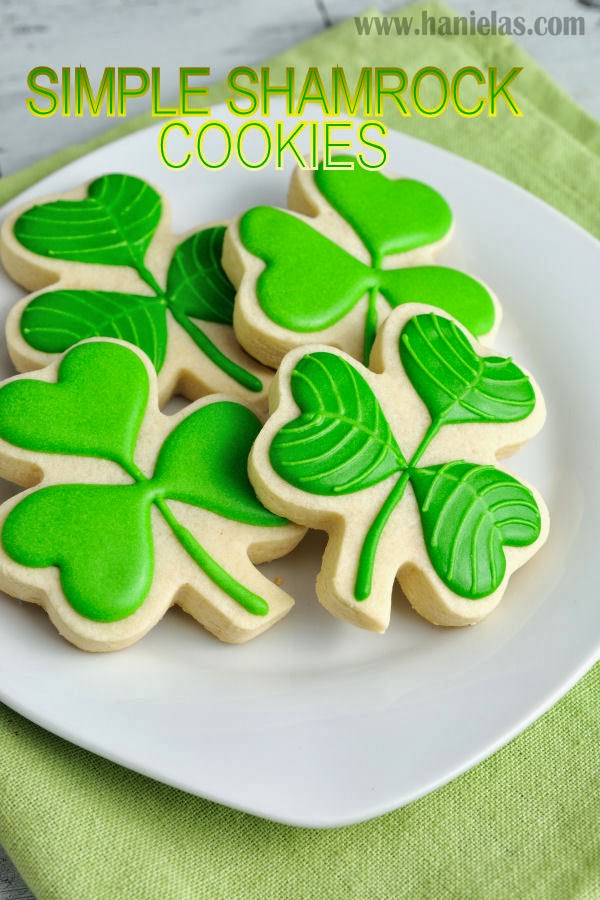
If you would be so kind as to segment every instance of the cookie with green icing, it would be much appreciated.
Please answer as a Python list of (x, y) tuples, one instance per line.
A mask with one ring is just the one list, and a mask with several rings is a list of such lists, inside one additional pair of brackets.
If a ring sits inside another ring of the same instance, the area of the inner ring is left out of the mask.
[(209, 393), (223, 391), (262, 407), (271, 374), (240, 349), (232, 330), (234, 289), (220, 265), (225, 225), (209, 225), (182, 238), (170, 233), (167, 199), (144, 180), (127, 174), (107, 174), (69, 193), (40, 200), (12, 212), (0, 231), (0, 257), (9, 276), (33, 293), (18, 302), (8, 317), (6, 330), (9, 352), (17, 370), (23, 372), (41, 368), (77, 342), (94, 336), (127, 340), (142, 349), (152, 361), (158, 373), (161, 405), (177, 392), (192, 400)]
[(149, 360), (139, 350), (121, 341), (91, 339), (75, 346), (45, 369), (9, 379), (0, 385), (0, 475), (27, 488), (0, 506), (0, 589), (15, 597), (42, 605), (60, 632), (77, 646), (91, 651), (119, 649), (137, 640), (158, 622), (172, 604), (180, 606), (217, 637), (227, 642), (242, 642), (263, 632), (287, 613), (294, 601), (255, 568), (255, 564), (289, 553), (304, 531), (262, 507), (247, 477), (247, 456), (261, 425), (255, 413), (239, 400), (219, 394), (194, 402), (173, 417), (159, 412), (156, 374)]
[[(454, 221), (448, 204), (436, 190), (421, 182), (406, 178), (395, 178), (362, 168), (327, 170), (320, 166), (317, 170), (297, 169), (292, 178), (289, 195), (289, 211), (263, 206), (250, 209), (228, 227), (223, 252), (223, 266), (237, 290), (234, 312), (234, 331), (243, 348), (266, 365), (276, 368), (285, 353), (296, 346), (317, 342), (331, 344), (367, 363), (378, 326), (392, 310), (410, 301), (436, 306), (454, 316), (476, 336), (490, 338), (499, 323), (499, 304), (489, 289), (478, 280), (456, 269), (432, 264), (436, 253), (450, 238)], [(351, 157), (336, 157), (338, 163), (354, 164)]]
[(249, 475), (259, 497), (268, 508), (301, 524), (327, 531), (329, 538), (317, 584), (318, 599), (331, 613), (367, 629), (384, 632), (389, 622), (393, 583), (397, 579), (413, 607), (430, 622), (442, 625), (472, 624), (486, 617), (500, 601), (511, 574), (540, 548), (548, 532), (548, 511), (536, 490), (497, 465), (499, 459), (515, 451), (541, 428), (545, 417), (544, 401), (533, 378), (514, 362), (481, 346), (453, 319), (431, 307), (409, 304), (394, 311), (382, 326), (372, 350), (370, 370), (341, 351), (320, 344), (296, 349), (285, 357), (271, 389), (272, 414), (255, 443), (249, 461)]

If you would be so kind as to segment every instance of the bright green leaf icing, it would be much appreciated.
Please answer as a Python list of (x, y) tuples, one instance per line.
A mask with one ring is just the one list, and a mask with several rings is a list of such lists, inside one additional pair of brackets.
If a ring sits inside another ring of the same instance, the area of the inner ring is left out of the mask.
[(137, 346), (147, 354), (158, 372), (161, 368), (165, 357), (167, 342), (167, 326), (164, 306), (145, 296), (110, 291), (72, 290), (48, 291), (33, 298), (25, 308), (21, 318), (21, 331), (28, 344), (35, 349), (49, 353), (62, 353), (77, 342), (92, 337), (112, 337), (124, 340)]
[(300, 359), (291, 374), (291, 392), (302, 414), (279, 429), (270, 446), (270, 462), (277, 473), (290, 484), (309, 494), (332, 496), (364, 490), (393, 475), (391, 490), (371, 523), (358, 560), (354, 595), (360, 601), (370, 597), (378, 544), (391, 515), (411, 483), (419, 507), (425, 545), (434, 569), (445, 584), (458, 595), (474, 601), (498, 589), (505, 572), (504, 546), (525, 546), (536, 540), (541, 530), (540, 514), (532, 492), (510, 476), (490, 466), (480, 466), (458, 460), (426, 468), (417, 467), (422, 456), (445, 423), (506, 423), (525, 418), (535, 410), (535, 395), (530, 380), (510, 359), (478, 356), (460, 328), (443, 316), (425, 314), (409, 318), (399, 339), (400, 358), (410, 380), (431, 414), (431, 423), (411, 458), (407, 461), (377, 399), (355, 365), (331, 352), (310, 353)]
[(398, 269), (384, 270), (381, 274), (380, 291), (393, 309), (405, 303), (420, 303), (435, 306), (443, 310), (458, 320), (475, 336), (485, 334), (492, 329), (495, 319), (494, 305), (489, 293), (482, 283), (461, 271), (443, 266), (426, 265)]
[(373, 272), (333, 242), (299, 219), (281, 210), (264, 206), (251, 209), (241, 217), (239, 228), (241, 240), (249, 251), (264, 260), (266, 267), (259, 277), (257, 290), (260, 306), (269, 318), (277, 324), (292, 331), (304, 333), (325, 329), (343, 318), (376, 282)]
[(294, 368), (291, 378), (292, 395), (302, 412), (298, 418), (285, 425), (274, 437), (270, 450), (271, 463), (280, 476), (296, 487), (310, 493), (327, 495), (352, 493), (374, 485), (407, 466), (376, 397), (366, 381), (348, 361), (334, 354), (320, 352), (304, 356)]
[(350, 224), (370, 253), (374, 265), (379, 265), (385, 256), (412, 250), (441, 240), (452, 227), (452, 214), (449, 206), (439, 193), (424, 183), (406, 178), (391, 179), (375, 170), (367, 170), (358, 165), (353, 157), (341, 155), (334, 158), (336, 162), (343, 161), (355, 162), (353, 170), (325, 169), (322, 163), (313, 175), (318, 189), (332, 207)]
[(531, 491), (509, 475), (492, 467), (456, 461), (444, 465), (412, 470), (411, 483), (419, 506), (424, 535), (431, 562), (442, 581), (458, 595), (472, 599), (482, 598), (492, 593), (501, 585), (506, 569), (504, 546), (526, 547), (539, 537), (541, 526), (540, 513)]
[(71, 605), (81, 616), (100, 622), (109, 622), (124, 619), (140, 607), (150, 590), (154, 566), (154, 555), (150, 517), (152, 497), (143, 485), (78, 485), (54, 486), (35, 491), (27, 496), (9, 513), (2, 530), (2, 541), (7, 554), (21, 565), (35, 568), (53, 566), (59, 567), (62, 590)]
[(225, 227), (219, 226), (204, 229), (182, 242), (175, 250), (168, 271), (165, 291), (145, 264), (145, 256), (162, 216), (161, 196), (149, 185), (134, 176), (110, 174), (93, 181), (88, 187), (88, 197), (83, 200), (61, 200), (34, 206), (19, 216), (14, 225), (14, 237), (30, 251), (46, 257), (77, 262), (131, 267), (152, 290), (151, 296), (110, 291), (70, 289), (46, 292), (32, 299), (22, 314), (20, 328), (24, 340), (35, 349), (51, 353), (62, 352), (79, 341), (92, 336), (121, 338), (134, 344), (148, 354), (158, 372), (162, 368), (167, 350), (167, 309), (211, 362), (248, 390), (258, 392), (263, 389), (260, 380), (224, 354), (193, 319), (232, 325), (234, 290), (220, 264)]
[(0, 391), (0, 437), (11, 444), (32, 451), (104, 458), (119, 463), (125, 470), (131, 466), (139, 429), (146, 409), (149, 391), (147, 370), (138, 356), (122, 345), (109, 342), (94, 341), (76, 347), (66, 354), (59, 367), (57, 384), (20, 377), (4, 385)]
[(36, 567), (58, 566), (65, 599), (82, 615), (97, 621), (117, 621), (133, 613), (145, 600), (152, 583), (154, 563), (150, 510), (154, 503), (186, 551), (217, 586), (253, 614), (264, 615), (270, 610), (266, 601), (238, 582), (209, 555), (190, 531), (179, 522), (167, 501), (177, 500), (209, 510), (225, 518), (259, 527), (287, 524), (261, 506), (247, 477), (247, 456), (261, 425), (256, 415), (234, 401), (218, 401), (194, 411), (170, 432), (159, 453), (153, 476), (149, 479), (134, 462), (135, 446), (149, 398), (148, 373), (138, 355), (125, 346), (103, 340), (76, 345), (62, 360), (56, 384), (22, 377), (0, 387), (0, 437), (9, 444), (36, 452), (104, 458), (118, 463), (131, 479), (132, 485), (71, 484), (50, 486), (27, 494), (11, 511), (2, 529), (2, 542), (8, 555), (22, 565)]
[[(364, 360), (368, 360), (377, 327), (377, 298), (381, 294), (392, 308), (407, 302), (421, 302), (436, 306), (456, 317), (476, 335), (486, 334), (492, 328), (495, 316), (493, 300), (483, 285), (466, 274), (441, 266), (422, 266), (390, 270), (382, 268), (384, 255), (420, 246), (440, 239), (451, 226), (450, 210), (438, 194), (420, 183), (407, 180), (392, 181), (377, 173), (318, 170), (315, 175), (318, 187), (355, 230), (371, 254), (372, 266), (366, 265), (302, 219), (284, 211), (267, 207), (254, 207), (241, 217), (239, 228), (241, 242), (248, 251), (265, 262), (265, 268), (258, 278), (256, 292), (260, 308), (276, 324), (298, 334), (320, 331), (335, 324), (349, 314), (363, 297), (368, 296), (364, 335)], [(405, 207), (410, 201), (418, 205), (410, 215)]]

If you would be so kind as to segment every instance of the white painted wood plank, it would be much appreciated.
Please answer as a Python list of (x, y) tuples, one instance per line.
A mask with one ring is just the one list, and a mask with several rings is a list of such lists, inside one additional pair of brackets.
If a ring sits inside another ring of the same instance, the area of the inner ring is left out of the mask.
[(33, 896), (24, 882), (14, 867), (11, 861), (4, 850), (0, 846), (0, 900), (33, 900)]

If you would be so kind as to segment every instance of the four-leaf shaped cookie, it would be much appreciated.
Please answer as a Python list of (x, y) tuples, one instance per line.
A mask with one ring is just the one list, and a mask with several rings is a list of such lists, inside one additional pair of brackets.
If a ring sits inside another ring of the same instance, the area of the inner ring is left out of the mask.
[(257, 439), (250, 456), (250, 476), (259, 497), (271, 509), (302, 524), (326, 530), (330, 536), (317, 584), (318, 599), (333, 613), (360, 626), (382, 632), (388, 625), (393, 582), (396, 576), (412, 605), (432, 623), (451, 625), (474, 623), (489, 613), (500, 600), (510, 574), (537, 550), (546, 537), (548, 518), (544, 503), (534, 490), (496, 466), (497, 459), (513, 451), (541, 428), (545, 414), (543, 400), (533, 380), (510, 359), (496, 356), (477, 344), (454, 320), (428, 307), (409, 305), (392, 313), (381, 329), (372, 352), (370, 371), (342, 352), (320, 345), (293, 350), (284, 360), (273, 387), (274, 412)]
[(79, 341), (92, 337), (114, 337), (135, 344), (149, 356), (158, 372), (161, 403), (178, 391), (189, 399), (222, 390), (254, 403), (263, 401), (270, 375), (236, 345), (232, 330), (234, 290), (220, 265), (225, 226), (209, 226), (181, 240), (168, 233), (168, 212), (161, 194), (140, 178), (122, 174), (108, 174), (89, 183), (86, 188), (17, 210), (5, 223), (0, 234), (0, 251), (5, 268), (16, 281), (32, 290), (44, 289), (19, 301), (7, 319), (8, 350), (19, 371), (38, 369)]
[(261, 425), (254, 412), (241, 402), (218, 395), (194, 403), (172, 417), (158, 411), (156, 375), (146, 356), (124, 342), (94, 339), (80, 343), (42, 371), (10, 379), (0, 386), (0, 474), (20, 484), (36, 487), (7, 501), (0, 509), (0, 588), (21, 599), (42, 604), (64, 637), (86, 650), (110, 650), (126, 646), (145, 634), (175, 602), (221, 639), (237, 643), (257, 635), (282, 617), (293, 604), (290, 597), (260, 574), (253, 564), (287, 554), (304, 532), (263, 508), (247, 477), (247, 455)]
[[(452, 226), (452, 214), (445, 200), (431, 186), (406, 178), (393, 179), (357, 166), (351, 170), (326, 170), (321, 166), (315, 171), (297, 170), (292, 179), (289, 201), (292, 212), (264, 206), (251, 208), (227, 229), (222, 264), (237, 289), (234, 317), (235, 335), (248, 352), (267, 365), (276, 367), (285, 353), (293, 347), (317, 341), (330, 344), (368, 362), (378, 324), (393, 309), (408, 302), (427, 303), (447, 311), (477, 336), (489, 335), (498, 324), (499, 308), (490, 291), (474, 278), (455, 269), (430, 264), (434, 253), (449, 237)], [(336, 157), (336, 162), (352, 164), (352, 158)]]

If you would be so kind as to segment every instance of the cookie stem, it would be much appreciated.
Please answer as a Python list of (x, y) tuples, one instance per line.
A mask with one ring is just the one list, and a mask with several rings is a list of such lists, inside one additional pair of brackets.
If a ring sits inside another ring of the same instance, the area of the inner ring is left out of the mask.
[(262, 598), (248, 589), (236, 580), (217, 563), (215, 559), (203, 548), (190, 531), (177, 520), (164, 499), (158, 497), (154, 502), (180, 542), (193, 560), (215, 585), (253, 615), (265, 616), (269, 611), (268, 603)]
[(369, 291), (368, 307), (365, 320), (364, 345), (364, 363), (368, 366), (371, 350), (376, 336), (378, 320), (377, 309), (377, 299), (380, 285), (376, 284)]
[[(364, 344), (364, 362), (368, 367), (372, 347), (376, 337), (378, 323), (377, 306), (377, 299), (379, 292), (379, 279), (371, 288), (369, 292), (368, 306), (365, 321)], [(381, 268), (383, 261), (383, 256), (379, 253), (372, 253), (371, 258), (371, 266), (376, 272)]]
[[(164, 498), (155, 495), (153, 501), (184, 548), (199, 567), (208, 577), (215, 584), (250, 613), (256, 615), (263, 616), (269, 614), (269, 605), (263, 598), (249, 590), (235, 579), (219, 565), (200, 544), (188, 529), (177, 520)], [(139, 483), (147, 483), (151, 485), (151, 481), (133, 461), (127, 464), (122, 463), (123, 467), (133, 480)]]
[(157, 296), (167, 305), (176, 321), (192, 339), (198, 348), (218, 367), (230, 377), (248, 390), (258, 393), (264, 388), (260, 379), (227, 357), (210, 339), (203, 331), (180, 310), (170, 304), (168, 297), (162, 289), (151, 272), (142, 264), (138, 268), (138, 273), (144, 282), (154, 290)]
[(150, 270), (140, 263), (137, 268), (138, 273), (140, 277), (161, 299), (165, 298), (165, 294), (158, 283)]
[(434, 419), (430, 424), (423, 438), (405, 470), (395, 484), (369, 528), (360, 554), (354, 590), (355, 599), (359, 601), (367, 599), (371, 592), (375, 557), (383, 531), (393, 511), (401, 500), (410, 477), (411, 468), (416, 465), (439, 430), (443, 423), (442, 419)]
[(261, 381), (256, 376), (249, 372), (229, 358), (218, 348), (202, 330), (183, 313), (174, 307), (170, 307), (171, 313), (177, 322), (191, 338), (199, 349), (217, 366), (230, 377), (244, 387), (253, 392), (260, 392), (263, 386)]
[(382, 533), (393, 511), (402, 498), (409, 479), (409, 473), (406, 469), (398, 479), (372, 523), (368, 531), (360, 554), (354, 590), (355, 599), (359, 601), (367, 599), (371, 593), (375, 556)]

